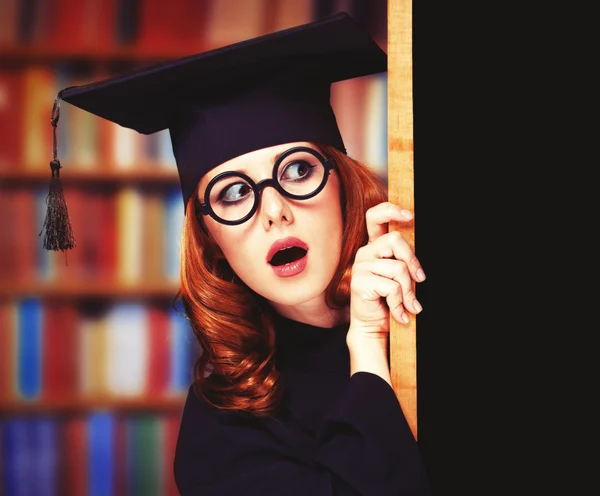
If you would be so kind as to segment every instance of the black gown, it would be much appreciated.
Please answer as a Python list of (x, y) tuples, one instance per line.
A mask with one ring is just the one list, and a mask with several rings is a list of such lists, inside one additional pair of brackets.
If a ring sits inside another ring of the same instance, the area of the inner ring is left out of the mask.
[(174, 473), (177, 486), (182, 496), (227, 496), (231, 495), (292, 496), (359, 495), (366, 496), (429, 495), (430, 491), (421, 456), (392, 387), (377, 375), (361, 371), (349, 377), (350, 363), (346, 342), (347, 324), (331, 328), (321, 328), (278, 317), (276, 325), (276, 363), (284, 381), (284, 408), (276, 418), (258, 419), (249, 415), (218, 411), (207, 404), (190, 388), (183, 412), (174, 462)]

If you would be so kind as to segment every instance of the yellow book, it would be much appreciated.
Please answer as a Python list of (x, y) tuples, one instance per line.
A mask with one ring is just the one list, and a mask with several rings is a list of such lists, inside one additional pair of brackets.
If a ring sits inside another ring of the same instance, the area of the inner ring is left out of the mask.
[(143, 239), (142, 244), (144, 248), (143, 255), (143, 269), (142, 267), (143, 278), (145, 282), (159, 282), (164, 280), (164, 232), (163, 228), (164, 224), (164, 201), (161, 194), (155, 192), (145, 195), (144, 199), (142, 235)]
[(54, 73), (49, 68), (41, 66), (29, 66), (24, 69), (23, 78), (24, 95), (23, 108), (23, 154), (24, 168), (29, 169), (46, 170), (50, 171), (49, 164), (53, 157), (53, 130), (50, 119), (53, 105), (57, 90)]
[(116, 200), (117, 228), (117, 279), (120, 284), (130, 285), (142, 282), (143, 254), (146, 248), (142, 244), (143, 193), (135, 186), (124, 186), (117, 194)]
[(81, 338), (80, 342), (81, 350), (81, 359), (79, 362), (81, 367), (80, 376), (80, 388), (83, 395), (88, 398), (95, 398), (103, 396), (107, 393), (106, 376), (105, 370), (107, 359), (106, 347), (107, 337), (107, 332), (104, 320), (101, 316), (93, 315), (94, 316), (87, 315), (82, 318), (80, 333), (81, 331)]

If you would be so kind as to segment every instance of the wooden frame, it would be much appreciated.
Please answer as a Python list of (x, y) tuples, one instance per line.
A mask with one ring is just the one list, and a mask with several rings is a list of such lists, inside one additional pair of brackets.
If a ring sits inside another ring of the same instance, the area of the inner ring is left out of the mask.
[[(389, 200), (414, 212), (414, 150), (413, 127), (412, 49), (412, 0), (388, 0), (388, 180)], [(412, 315), (408, 324), (401, 324), (390, 318), (390, 363), (392, 383), (406, 418), (416, 440), (417, 438), (417, 390), (416, 361), (416, 319)], [(415, 250), (414, 223), (408, 225), (390, 224), (390, 230), (399, 230)]]

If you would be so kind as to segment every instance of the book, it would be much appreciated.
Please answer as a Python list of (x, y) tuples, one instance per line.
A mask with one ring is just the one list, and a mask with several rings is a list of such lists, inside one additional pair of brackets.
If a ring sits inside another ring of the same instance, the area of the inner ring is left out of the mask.
[(142, 272), (144, 281), (150, 283), (159, 283), (164, 281), (164, 260), (165, 240), (163, 228), (165, 221), (164, 222), (165, 209), (163, 196), (160, 191), (151, 190), (147, 190), (142, 198), (143, 205), (142, 210), (142, 239), (141, 243), (144, 248), (142, 255)]
[(87, 469), (89, 475), (87, 489), (84, 494), (91, 496), (104, 496), (113, 494), (114, 486), (114, 464), (115, 456), (114, 439), (115, 417), (112, 412), (102, 411), (90, 413), (88, 421), (88, 452), (87, 461), (88, 465)]
[(142, 396), (147, 389), (148, 365), (148, 325), (146, 308), (142, 303), (134, 302), (117, 302), (109, 310), (106, 317), (106, 331), (107, 335), (106, 350), (108, 359), (106, 363), (107, 379), (107, 387), (110, 394), (118, 396)]
[(22, 119), (20, 119), (22, 136), (22, 150), (23, 166), (30, 170), (47, 170), (49, 179), (51, 177), (50, 162), (53, 158), (53, 128), (50, 120), (52, 109), (58, 88), (55, 84), (55, 73), (50, 67), (41, 65), (30, 65), (23, 68), (23, 98), (21, 105)]
[[(7, 67), (0, 70), (0, 171), (9, 171), (14, 172), (21, 169), (22, 149), (21, 144), (24, 138), (25, 127), (22, 122), (23, 116), (22, 108), (24, 97), (23, 92), (24, 84), (22, 71), (18, 68)], [(4, 21), (0, 20), (0, 32), (2, 32), (1, 26)], [(0, 19), (2, 19), (1, 10), (0, 12)], [(11, 2), (16, 0), (8, 0)]]
[(17, 392), (20, 398), (27, 400), (39, 399), (41, 393), (41, 384), (42, 354), (43, 344), (42, 333), (43, 311), (41, 300), (35, 297), (22, 298), (17, 304), (16, 343), (16, 368)]
[(67, 496), (84, 495), (88, 494), (87, 490), (89, 477), (90, 467), (88, 460), (89, 453), (88, 430), (88, 418), (83, 415), (77, 415), (66, 418), (61, 421), (59, 428), (60, 432), (59, 447), (60, 458), (59, 471), (59, 494)]
[(20, 0), (3, 0), (0, 3), (0, 46), (15, 46), (19, 42), (18, 37), (19, 17), (20, 13), (19, 8)]
[[(46, 282), (50, 281), (56, 278), (56, 268), (60, 263), (54, 256), (56, 253), (43, 247), (43, 241), (40, 237), (32, 239), (30, 234), (27, 239), (32, 240), (31, 248), (33, 248), (35, 259), (34, 266), (36, 270), (35, 279)], [(32, 190), (34, 206), (34, 210), (36, 233), (42, 232), (47, 214), (48, 204), (48, 197), (49, 187), (45, 185)], [(63, 258), (64, 252), (60, 254), (60, 260), (64, 262)]]
[(118, 282), (124, 285), (129, 285), (141, 282), (142, 278), (142, 254), (144, 250), (142, 243), (143, 194), (140, 188), (133, 185), (124, 185), (116, 194), (116, 213), (117, 267), (117, 276)]
[(98, 258), (97, 277), (99, 282), (106, 282), (111, 283), (117, 280), (118, 256), (118, 239), (117, 204), (117, 200), (113, 192), (109, 189), (99, 189), (93, 194), (92, 209), (98, 212), (98, 222), (93, 232), (94, 242), (98, 249)]
[(163, 473), (164, 465), (161, 458), (163, 451), (160, 417), (150, 414), (137, 414), (129, 416), (126, 420), (126, 456), (127, 478), (127, 493), (148, 496), (164, 496), (163, 485), (164, 477)]
[(79, 373), (80, 347), (79, 339), (85, 331), (81, 332), (78, 326), (79, 322), (79, 316), (75, 306), (72, 302), (57, 300), (50, 300), (43, 303), (44, 307), (43, 326), (43, 383), (42, 388), (43, 400), (49, 401), (54, 400), (68, 400), (76, 397), (79, 391), (77, 378)]
[(3, 343), (0, 347), (0, 404), (11, 401), (15, 399), (15, 365), (16, 345), (14, 320), (15, 306), (14, 300), (2, 299), (0, 302), (0, 343)]
[(45, 28), (44, 35), (46, 44), (56, 50), (64, 52), (79, 52), (83, 50), (96, 50), (99, 46), (106, 49), (114, 46), (116, 41), (117, 5), (117, 0), (104, 0), (100, 2), (96, 0), (54, 0), (50, 2), (46, 0), (45, 3), (50, 3), (53, 7), (48, 10), (48, 14), (44, 19)]
[(268, 0), (248, 0), (241, 2), (237, 0), (221, 0), (211, 2), (207, 14), (207, 23), (206, 42), (208, 48), (215, 48), (259, 36), (266, 33), (266, 22), (269, 5)]
[(33, 458), (30, 421), (25, 418), (19, 417), (14, 417), (3, 420), (2, 427), (2, 435), (0, 439), (1, 445), (1, 457), (3, 462), (1, 487), (4, 495), (11, 496), (29, 496), (33, 494), (32, 460)]
[[(164, 477), (164, 496), (180, 496), (175, 482), (173, 468), (177, 442), (181, 420), (181, 413), (166, 413), (163, 418), (163, 435), (164, 445), (163, 449)], [(182, 408), (183, 410), (183, 401)]]
[(79, 365), (79, 389), (83, 398), (95, 398), (105, 396), (108, 391), (107, 369), (108, 365), (108, 343), (106, 317), (104, 307), (91, 307), (82, 310), (79, 325), (79, 343), (80, 357), (78, 361)]
[(165, 191), (164, 204), (165, 216), (164, 214), (163, 234), (165, 242), (164, 253), (164, 264), (163, 262), (165, 282), (178, 282), (180, 273), (180, 256), (181, 238), (183, 230), (184, 214), (184, 209), (182, 195), (180, 190), (176, 188), (171, 188)]
[(38, 234), (38, 215), (36, 203), (36, 192), (20, 185), (7, 192), (6, 198), (9, 217), (7, 223), (2, 225), (2, 234), (5, 238), (6, 248), (0, 247), (2, 250), (6, 249), (7, 263), (6, 270), (2, 273), (6, 281), (29, 283), (36, 282), (38, 277), (37, 251), (43, 240)]
[(184, 309), (179, 301), (176, 306), (170, 309), (169, 315), (170, 321), (171, 345), (171, 358), (170, 385), (169, 389), (171, 394), (181, 394), (187, 392), (193, 377), (193, 356), (196, 349), (195, 339), (190, 326), (185, 316), (181, 313)]
[(59, 430), (57, 424), (58, 420), (46, 414), (30, 419), (32, 440), (32, 459), (29, 461), (33, 468), (29, 474), (32, 482), (32, 490), (31, 494), (37, 496), (58, 496), (59, 482)]
[(139, 19), (136, 47), (145, 53), (162, 53), (166, 51), (177, 52), (185, 51), (191, 54), (203, 50), (204, 36), (207, 27), (206, 23), (207, 11), (210, 3), (205, 0), (179, 0), (175, 8), (165, 9), (163, 0), (141, 0), (140, 4)]
[(365, 163), (377, 173), (382, 178), (387, 179), (387, 160), (388, 148), (387, 139), (388, 135), (387, 130), (387, 73), (369, 76), (366, 91), (364, 130), (365, 142), (364, 146), (365, 152)]
[(171, 335), (169, 331), (169, 311), (165, 306), (157, 303), (151, 303), (147, 306), (148, 318), (148, 362), (147, 389), (146, 393), (148, 397), (159, 398), (168, 393), (169, 387), (169, 378), (171, 367)]
[(314, 0), (276, 0), (270, 3), (275, 4), (271, 9), (272, 14), (266, 17), (273, 23), (269, 26), (269, 31), (277, 31), (293, 27), (313, 21), (315, 18), (315, 4)]

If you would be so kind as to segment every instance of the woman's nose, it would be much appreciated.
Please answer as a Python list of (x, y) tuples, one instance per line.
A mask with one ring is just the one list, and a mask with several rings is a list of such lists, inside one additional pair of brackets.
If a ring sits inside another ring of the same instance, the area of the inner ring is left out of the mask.
[(293, 222), (293, 215), (288, 201), (272, 186), (269, 186), (262, 189), (259, 206), (259, 213), (263, 227), (267, 230), (273, 225), (279, 225)]

